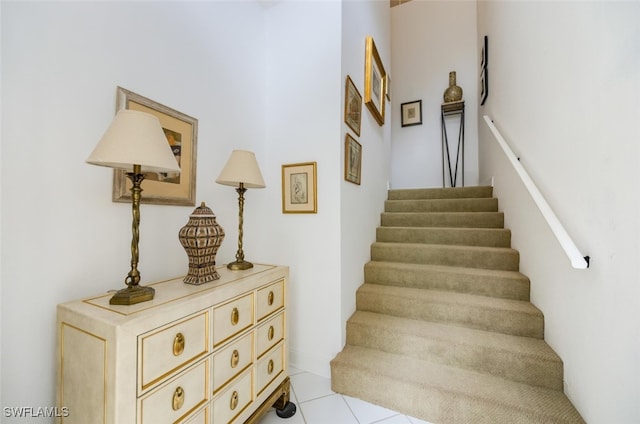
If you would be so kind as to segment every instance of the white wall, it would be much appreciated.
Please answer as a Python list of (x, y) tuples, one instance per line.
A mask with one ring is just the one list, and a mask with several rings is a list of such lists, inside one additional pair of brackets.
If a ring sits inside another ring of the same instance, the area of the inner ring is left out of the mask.
[[(443, 94), (449, 83), (449, 71), (456, 71), (457, 83), (462, 89), (465, 102), (465, 185), (476, 185), (478, 173), (477, 152), (478, 63), (476, 17), (476, 1), (433, 1), (416, 0), (391, 8), (392, 56), (392, 94), (394, 117), (392, 124), (391, 188), (442, 187), (442, 163), (441, 106), (443, 102)], [(400, 111), (401, 103), (422, 100), (422, 125), (401, 127)], [(447, 117), (447, 134), (451, 148), (455, 149), (458, 141), (459, 121), (458, 117)], [(461, 185), (461, 173), (457, 181)], [(446, 185), (451, 185), (447, 176)]]
[[(359, 136), (344, 123), (344, 97), (346, 76), (350, 76), (360, 94), (364, 97), (364, 82), (365, 40), (368, 35), (372, 36), (384, 67), (387, 72), (391, 73), (390, 44), (390, 9), (387, 2), (368, 2), (348, 1), (342, 3), (342, 62), (340, 110), (341, 136), (335, 140), (335, 146), (339, 149), (340, 167), (339, 173), (341, 196), (341, 270), (342, 274), (341, 307), (342, 345), (345, 341), (346, 322), (355, 310), (355, 292), (364, 280), (364, 264), (370, 260), (370, 245), (375, 239), (375, 229), (380, 223), (380, 216), (386, 199), (390, 165), (390, 141), (391, 125), (394, 114), (394, 103), (387, 103), (385, 109), (385, 125), (379, 126), (368, 109), (362, 104), (362, 128)], [(360, 186), (343, 179), (345, 154), (344, 142), (347, 132), (362, 145), (362, 172)]]
[(545, 338), (564, 361), (565, 391), (588, 423), (640, 423), (640, 302), (640, 270), (638, 264), (640, 253), (640, 199), (638, 171), (640, 156), (638, 120), (640, 105), (640, 2), (525, 2), (483, 1), (478, 3), (478, 38), (489, 36), (489, 98), (479, 112), (490, 116), (584, 254), (592, 256), (589, 270), (574, 270), (497, 149), (484, 123), (480, 121), (480, 181), (486, 181), (495, 176), (495, 191), (506, 214), (506, 225), (513, 230), (513, 246), (521, 251), (521, 270), (530, 277), (532, 302), (545, 313)]
[[(131, 233), (131, 205), (111, 203), (112, 171), (84, 163), (114, 115), (116, 86), (121, 86), (199, 119), (197, 201), (205, 201), (216, 213), (227, 234), (218, 258), (220, 264), (232, 260), (237, 246), (237, 195), (233, 189), (213, 183), (233, 147), (254, 148), (264, 171), (279, 164), (270, 164), (263, 151), (265, 126), (264, 49), (264, 10), (255, 2), (150, 3), (146, 2), (2, 2), (2, 307), (2, 406), (52, 406), (55, 398), (55, 304), (121, 287), (129, 269)], [(141, 205), (140, 269), (143, 283), (185, 274), (188, 259), (176, 236), (194, 207)], [(254, 247), (255, 234), (260, 227), (260, 209), (279, 201), (253, 196), (254, 190), (247, 195), (245, 246), (250, 259), (262, 259)]]
[[(289, 322), (291, 363), (300, 368), (324, 375), (329, 373), (328, 363), (340, 345), (339, 320), (340, 268), (340, 200), (339, 196), (340, 154), (338, 143), (340, 136), (339, 106), (340, 102), (340, 2), (284, 2), (276, 3), (267, 9), (267, 82), (268, 100), (266, 148), (268, 157), (278, 164), (269, 171), (269, 177), (272, 182), (270, 196), (272, 203), (262, 212), (264, 225), (272, 226), (278, 231), (260, 242), (261, 255), (270, 261), (289, 264), (291, 275), (289, 288), (290, 310)], [(281, 164), (317, 162), (317, 214), (283, 214), (281, 204)]]
[[(344, 139), (343, 109), (345, 73), (363, 80), (364, 33), (373, 33), (384, 60), (390, 61), (384, 2), (234, 2), (0, 2), (2, 25), (2, 186), (1, 199), (2, 233), (1, 406), (51, 406), (55, 397), (55, 308), (58, 303), (122, 287), (130, 259), (130, 205), (111, 203), (112, 171), (84, 163), (114, 115), (116, 86), (121, 86), (199, 119), (196, 202), (207, 201), (227, 234), (217, 257), (219, 265), (234, 260), (237, 244), (237, 193), (214, 182), (233, 148), (255, 150), (267, 187), (246, 193), (243, 248), (248, 261), (290, 265), (291, 269), (289, 330), (292, 365), (329, 376), (329, 361), (342, 346), (345, 316), (353, 301), (388, 180), (389, 121), (380, 129), (364, 111), (362, 141), (364, 150), (363, 185), (359, 188), (343, 181)], [(185, 274), (188, 260), (176, 236), (194, 207), (144, 205), (141, 212), (140, 268), (144, 283)], [(281, 164), (316, 161), (318, 165), (318, 214), (281, 214)], [(352, 20), (363, 19), (367, 24), (345, 37), (349, 46), (342, 49), (343, 7)], [(344, 51), (354, 48), (353, 58)]]

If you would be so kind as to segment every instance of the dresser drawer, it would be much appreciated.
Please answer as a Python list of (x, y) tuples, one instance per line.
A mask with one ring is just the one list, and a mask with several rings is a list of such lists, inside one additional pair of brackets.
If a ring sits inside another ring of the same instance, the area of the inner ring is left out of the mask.
[(253, 293), (248, 294), (225, 304), (214, 308), (213, 313), (213, 346), (216, 347), (233, 336), (253, 325)]
[(144, 334), (138, 337), (139, 350), (138, 359), (139, 385), (138, 383), (139, 394), (148, 389), (153, 385), (176, 370), (204, 355), (208, 352), (208, 334), (209, 311), (204, 311), (186, 319), (179, 321)]
[(169, 382), (148, 394), (140, 400), (139, 417), (139, 423), (146, 424), (174, 423), (186, 417), (193, 411), (207, 402), (207, 380), (209, 369), (209, 359), (206, 359)]
[(267, 353), (263, 358), (258, 361), (256, 369), (256, 381), (257, 395), (260, 395), (263, 390), (274, 380), (283, 373), (284, 367), (284, 354), (283, 345), (281, 344)]
[(280, 280), (276, 282), (258, 290), (257, 299), (257, 306), (258, 320), (260, 320), (277, 310), (283, 307), (284, 303), (284, 280)]
[(253, 402), (253, 394), (252, 387), (253, 379), (252, 368), (239, 377), (213, 401), (213, 423), (227, 424), (231, 422), (247, 407)]
[(260, 358), (266, 351), (283, 339), (284, 333), (284, 312), (281, 313), (270, 319), (259, 326), (256, 332), (257, 340), (257, 357)]
[(251, 332), (231, 344), (213, 355), (213, 393), (217, 391), (230, 380), (245, 369), (248, 366), (252, 364), (253, 352), (253, 341), (254, 333)]
[(209, 419), (210, 415), (209, 407), (207, 406), (199, 412), (197, 413), (186, 421), (183, 423), (188, 424), (210, 424), (210, 423)]

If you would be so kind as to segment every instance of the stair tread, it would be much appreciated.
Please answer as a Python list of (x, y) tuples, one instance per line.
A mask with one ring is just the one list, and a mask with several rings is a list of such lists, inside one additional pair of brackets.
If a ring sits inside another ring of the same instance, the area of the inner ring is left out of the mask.
[(393, 199), (385, 201), (384, 208), (385, 212), (400, 212), (404, 211), (413, 212), (498, 212), (498, 203), (496, 198), (490, 197), (484, 197), (482, 198), (464, 198), (410, 199)]
[(544, 340), (535, 338), (511, 335), (442, 323), (411, 319), (366, 311), (357, 311), (350, 317), (349, 321), (355, 324), (371, 325), (401, 333), (412, 334), (416, 336), (451, 341), (460, 345), (485, 346), (500, 350), (507, 350), (518, 354), (542, 359), (546, 361), (562, 362), (560, 358), (548, 345)]
[(436, 188), (417, 188), (395, 189), (389, 190), (388, 195), (389, 200), (404, 199), (423, 199), (428, 198), (432, 199), (443, 198), (463, 198), (474, 197), (479, 198), (492, 196), (493, 190), (492, 186), (478, 186), (474, 187)]
[(529, 280), (527, 276), (518, 271), (494, 269), (473, 268), (467, 267), (453, 266), (434, 264), (408, 263), (385, 261), (379, 261), (371, 260), (365, 266), (380, 267), (386, 267), (412, 269), (419, 270), (423, 272), (436, 271), (446, 273), (454, 273), (468, 275), (476, 275), (501, 278), (509, 278), (525, 280)]
[(471, 294), (429, 289), (382, 285), (378, 284), (364, 283), (358, 288), (358, 292), (364, 293), (377, 294), (383, 296), (391, 296), (422, 300), (453, 305), (463, 305), (471, 307), (481, 307), (487, 309), (495, 309), (523, 313), (537, 316), (541, 315), (541, 311), (531, 303), (527, 301), (497, 298)]
[(377, 242), (371, 243), (371, 259), (379, 261), (418, 263), (429, 263), (454, 266), (466, 266), (472, 268), (499, 269), (517, 271), (519, 267), (519, 252), (509, 247), (475, 246), (447, 244), (410, 243), (388, 242)]
[[(395, 381), (405, 387), (412, 386), (418, 391), (424, 390), (423, 405), (410, 405), (411, 411), (428, 409), (439, 416), (425, 416), (420, 418), (430, 420), (439, 419), (445, 422), (495, 422), (495, 417), (491, 414), (499, 414), (506, 418), (518, 417), (521, 422), (555, 422), (580, 423), (584, 421), (562, 391), (532, 386), (477, 372), (380, 351), (363, 347), (347, 345), (332, 361), (332, 370), (341, 369), (343, 373), (360, 371), (359, 375), (364, 383), (345, 391), (337, 377), (332, 379), (332, 387), (336, 392), (366, 399), (375, 388), (369, 389), (374, 384), (367, 384), (373, 379), (379, 385)], [(396, 407), (390, 399), (386, 405), (384, 398), (380, 398), (384, 407)], [(465, 409), (476, 408), (477, 410), (463, 411), (459, 404), (464, 404)], [(449, 401), (445, 406), (444, 397)], [(433, 399), (433, 406), (428, 405)]]
[(519, 252), (517, 250), (510, 247), (481, 246), (467, 245), (446, 245), (434, 243), (417, 243), (395, 242), (374, 241), (371, 245), (392, 246), (394, 245), (400, 247), (409, 246), (418, 249), (449, 249), (463, 251), (489, 251), (511, 253)]

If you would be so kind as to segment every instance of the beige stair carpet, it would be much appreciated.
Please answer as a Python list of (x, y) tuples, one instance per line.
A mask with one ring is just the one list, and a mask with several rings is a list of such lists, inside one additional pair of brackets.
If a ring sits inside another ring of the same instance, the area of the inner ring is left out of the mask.
[(356, 294), (357, 310), (348, 321), (346, 347), (331, 361), (332, 387), (336, 392), (362, 399), (436, 424), (475, 423), (583, 423), (582, 418), (563, 392), (563, 365), (561, 359), (544, 341), (544, 318), (541, 312), (529, 302), (529, 279), (519, 272), (519, 252), (511, 248), (511, 232), (504, 228), (504, 215), (498, 211), (498, 199), (492, 197), (492, 187), (466, 187), (462, 188), (390, 190), (371, 251), (371, 261), (364, 266), (365, 281)]

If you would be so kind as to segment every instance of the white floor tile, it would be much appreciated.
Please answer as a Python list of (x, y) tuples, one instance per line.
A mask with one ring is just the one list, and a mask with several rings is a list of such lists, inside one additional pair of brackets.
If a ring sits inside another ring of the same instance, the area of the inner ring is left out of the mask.
[(342, 396), (334, 394), (331, 395), (301, 403), (301, 407), (306, 424), (360, 424), (350, 410)]
[(298, 401), (302, 403), (306, 401), (334, 394), (334, 393), (331, 389), (331, 383), (330, 379), (305, 372), (290, 376), (291, 385)]
[(296, 404), (297, 412), (293, 417), (286, 419), (280, 418), (273, 409), (265, 415), (259, 424), (432, 424), (416, 418), (406, 416), (382, 407), (354, 398), (334, 393), (331, 389), (330, 379), (293, 368), (289, 368), (289, 373), (291, 381), (291, 388), (290, 399)]
[[(390, 410), (364, 401), (359, 399), (347, 396), (343, 396), (349, 407), (360, 423), (367, 424), (380, 421), (384, 419), (398, 415), (398, 413)], [(407, 421), (405, 421), (406, 424), (411, 424)]]
[(403, 415), (398, 414), (396, 415), (391, 417), (383, 420), (381, 421), (376, 421), (375, 424), (412, 424), (412, 423), (409, 419), (409, 418)]

